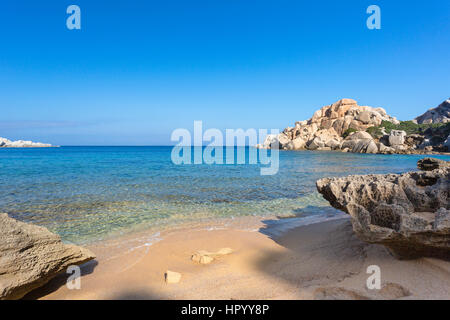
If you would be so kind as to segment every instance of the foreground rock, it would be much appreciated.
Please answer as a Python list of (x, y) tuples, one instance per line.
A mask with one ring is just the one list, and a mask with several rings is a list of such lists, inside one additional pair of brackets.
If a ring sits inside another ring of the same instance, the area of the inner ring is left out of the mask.
[(52, 147), (52, 145), (38, 142), (26, 141), (22, 140), (12, 141), (5, 138), (0, 137), (0, 147), (23, 148), (21, 147)]
[[(367, 242), (383, 244), (398, 258), (414, 258), (423, 256), (436, 257), (450, 259), (450, 166), (437, 160), (433, 163), (439, 163), (436, 169), (429, 171), (410, 172), (402, 174), (351, 176), (340, 178), (327, 178), (318, 180), (316, 184), (318, 190), (331, 205), (350, 214), (353, 228), (358, 237)], [(430, 163), (430, 160), (419, 162), (418, 166), (430, 168), (424, 163)]]
[(71, 265), (79, 265), (95, 258), (94, 254), (88, 250), (74, 245), (67, 245), (62, 243), (59, 236), (49, 232), (46, 228), (24, 223), (11, 218), (6, 214), (0, 214), (0, 299), (19, 299), (29, 292), (45, 284), (51, 279)]
[(442, 103), (437, 107), (429, 110), (422, 115), (416, 118), (415, 119), (416, 122), (420, 124), (439, 123), (446, 123), (450, 122), (450, 98)]

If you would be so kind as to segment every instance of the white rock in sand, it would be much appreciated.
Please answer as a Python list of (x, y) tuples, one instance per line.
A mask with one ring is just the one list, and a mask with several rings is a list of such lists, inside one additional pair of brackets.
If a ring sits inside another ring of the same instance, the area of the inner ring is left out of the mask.
[(232, 253), (233, 251), (233, 249), (229, 248), (222, 248), (215, 253), (217, 255), (227, 255)]
[(181, 274), (177, 272), (167, 270), (165, 273), (165, 282), (169, 284), (178, 283), (181, 279)]
[(234, 251), (230, 248), (222, 248), (216, 252), (209, 252), (204, 250), (200, 250), (196, 252), (196, 253), (192, 255), (191, 260), (197, 262), (201, 264), (208, 264), (212, 262), (215, 258), (219, 256), (231, 254)]
[(207, 264), (211, 263), (214, 259), (214, 258), (208, 255), (208, 252), (202, 251), (198, 251), (198, 252), (193, 255), (192, 254), (191, 260), (197, 262), (201, 264)]

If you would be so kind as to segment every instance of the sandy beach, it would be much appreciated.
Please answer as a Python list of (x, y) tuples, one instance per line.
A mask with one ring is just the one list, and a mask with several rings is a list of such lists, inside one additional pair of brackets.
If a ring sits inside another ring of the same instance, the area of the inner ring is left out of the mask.
[[(341, 216), (334, 220), (294, 227), (299, 219), (275, 219), (245, 218), (204, 226), (189, 226), (159, 233), (147, 231), (97, 243), (87, 247), (97, 254), (97, 259), (82, 266), (81, 290), (70, 290), (65, 286), (67, 275), (62, 274), (43, 287), (28, 294), (24, 299), (329, 299), (450, 299), (450, 262), (431, 258), (403, 261), (395, 259), (383, 246), (366, 244), (355, 237), (348, 216)], [(222, 248), (234, 249), (231, 254), (218, 257), (209, 264), (200, 264), (191, 260), (192, 255), (199, 250), (217, 251)], [(371, 265), (379, 265), (381, 272), (382, 290), (370, 290), (366, 288), (367, 268)], [(166, 284), (164, 278), (166, 269), (180, 273), (182, 277), (180, 283)]]

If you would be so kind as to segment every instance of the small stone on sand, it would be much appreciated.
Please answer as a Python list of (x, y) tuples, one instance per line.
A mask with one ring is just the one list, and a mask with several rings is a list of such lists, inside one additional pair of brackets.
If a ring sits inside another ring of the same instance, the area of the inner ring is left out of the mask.
[(165, 273), (165, 282), (169, 284), (176, 283), (178, 283), (179, 282), (181, 278), (181, 274), (180, 273), (167, 270)]

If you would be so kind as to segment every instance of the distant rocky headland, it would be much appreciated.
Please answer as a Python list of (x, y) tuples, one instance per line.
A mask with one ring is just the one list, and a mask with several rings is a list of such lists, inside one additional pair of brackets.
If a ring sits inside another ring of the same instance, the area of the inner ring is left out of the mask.
[(50, 144), (47, 144), (38, 142), (26, 141), (22, 140), (12, 141), (5, 138), (0, 137), (0, 147), (18, 148), (31, 147), (55, 147)]
[(450, 99), (413, 120), (407, 121), (400, 121), (390, 115), (381, 107), (376, 108), (368, 106), (359, 106), (354, 99), (342, 99), (332, 104), (325, 106), (315, 112), (310, 120), (297, 121), (294, 127), (287, 127), (279, 135), (268, 135), (263, 143), (255, 146), (259, 148), (278, 148), (284, 150), (322, 150), (326, 151), (333, 150), (345, 152), (364, 153), (379, 153), (386, 154), (401, 153), (405, 154), (416, 153), (420, 154), (450, 152)]

